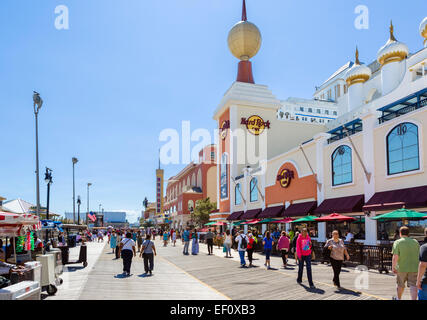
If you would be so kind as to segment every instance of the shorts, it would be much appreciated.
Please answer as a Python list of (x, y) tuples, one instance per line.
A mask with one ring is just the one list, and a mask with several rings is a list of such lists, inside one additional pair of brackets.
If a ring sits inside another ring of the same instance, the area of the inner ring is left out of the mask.
[(272, 249), (265, 249), (264, 252), (265, 250), (266, 260), (270, 260), (270, 257)]
[(398, 272), (396, 278), (398, 287), (403, 288), (405, 287), (405, 282), (406, 282), (408, 287), (415, 286), (416, 286), (418, 272)]

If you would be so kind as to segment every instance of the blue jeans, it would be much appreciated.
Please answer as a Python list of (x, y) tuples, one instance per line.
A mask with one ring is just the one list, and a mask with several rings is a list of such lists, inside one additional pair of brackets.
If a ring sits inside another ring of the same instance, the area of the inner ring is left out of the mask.
[(418, 290), (418, 300), (427, 300), (427, 284), (423, 284), (422, 286), (422, 290)]
[(241, 265), (246, 265), (245, 258), (245, 251), (239, 251), (240, 261)]
[(307, 276), (310, 287), (314, 285), (312, 279), (311, 260), (311, 255), (307, 255), (309, 256), (301, 256), (301, 259), (299, 259), (298, 277), (297, 280), (298, 282), (302, 282), (303, 270), (304, 266), (304, 262), (305, 262), (307, 271)]

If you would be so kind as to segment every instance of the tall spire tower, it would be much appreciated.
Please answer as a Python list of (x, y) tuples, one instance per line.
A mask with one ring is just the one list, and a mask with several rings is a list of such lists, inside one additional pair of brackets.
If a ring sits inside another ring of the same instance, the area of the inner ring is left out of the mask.
[(257, 54), (261, 46), (262, 39), (261, 34), (256, 25), (248, 21), (247, 20), (246, 1), (243, 0), (242, 11), (242, 19), (236, 24), (233, 27), (230, 31), (228, 37), (228, 45), (231, 52), (234, 56), (240, 60), (238, 67), (237, 81), (249, 83), (254, 83), (254, 80), (252, 72), (252, 65), (250, 59)]

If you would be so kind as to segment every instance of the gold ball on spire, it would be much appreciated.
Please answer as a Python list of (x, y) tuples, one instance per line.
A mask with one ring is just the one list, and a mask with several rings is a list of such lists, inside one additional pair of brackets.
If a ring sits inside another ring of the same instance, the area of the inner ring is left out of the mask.
[(247, 61), (251, 58), (255, 56), (258, 52), (261, 46), (262, 40), (261, 33), (256, 25), (248, 21), (239, 21), (230, 31), (228, 37), (228, 45), (231, 52), (234, 56), (242, 61)]

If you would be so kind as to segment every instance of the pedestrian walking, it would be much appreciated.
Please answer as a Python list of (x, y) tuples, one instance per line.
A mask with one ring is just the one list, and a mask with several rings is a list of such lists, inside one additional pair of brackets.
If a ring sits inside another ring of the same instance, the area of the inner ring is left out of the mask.
[(123, 275), (128, 276), (130, 276), (130, 274), (132, 259), (136, 255), (135, 242), (132, 238), (132, 234), (129, 232), (126, 234), (126, 238), (122, 240), (120, 245), (122, 260), (123, 258)]
[(177, 233), (174, 229), (174, 232), (172, 234), (172, 242), (174, 246), (175, 247), (176, 247)]
[(117, 244), (117, 237), (115, 232), (113, 232), (113, 233), (110, 237), (109, 242), (111, 250), (112, 248), (112, 252), (114, 255)]
[(155, 245), (153, 241), (151, 241), (151, 235), (147, 234), (145, 241), (143, 242), (141, 250), (140, 257), (143, 257), (145, 274), (147, 275), (148, 273), (151, 275), (154, 268), (154, 257), (156, 254), (156, 250)]
[(296, 252), (297, 240), (299, 236), (300, 233), (297, 231), (294, 235), (294, 237), (292, 241), (292, 245), (291, 252), (294, 254), (295, 264), (298, 265), (298, 256)]
[(237, 244), (237, 249), (239, 253), (240, 259), (240, 264), (242, 268), (245, 268), (246, 266), (245, 258), (245, 254), (247, 247), (248, 241), (248, 237), (245, 235), (243, 230), (240, 230), (239, 234), (240, 235), (236, 236), (235, 241)]
[(120, 246), (122, 239), (122, 237), (120, 231), (118, 231), (116, 235), (116, 244), (115, 255), (116, 259), (119, 259), (120, 257)]
[(195, 228), (191, 235), (192, 241), (192, 255), (197, 255), (199, 252), (199, 243), (198, 234), (196, 229)]
[(284, 268), (287, 268), (287, 262), (288, 254), (290, 246), (290, 241), (285, 231), (282, 231), (281, 235), (278, 241), (277, 248), (278, 252), (282, 253), (281, 254), (282, 259)]
[(141, 231), (138, 231), (137, 234), (137, 244), (138, 252), (141, 252), (141, 249), (143, 241), (143, 236)]
[(247, 236), (248, 236), (247, 253), (248, 258), (249, 262), (249, 267), (254, 267), (253, 263), (253, 254), (255, 247), (255, 238), (251, 232), (249, 232)]
[(216, 236), (217, 244), (219, 250), (221, 248), (222, 236), (220, 232), (218, 232)]
[(264, 251), (266, 259), (265, 263), (264, 265), (268, 268), (266, 269), (271, 269), (270, 260), (270, 258), (273, 246), (275, 242), (269, 231), (267, 231), (266, 234), (265, 238), (263, 240)]
[(392, 261), (392, 271), (396, 274), (397, 286), (397, 296), (392, 298), (395, 300), (401, 300), (406, 283), (410, 290), (411, 300), (417, 300), (417, 281), (419, 260), (420, 248), (418, 241), (409, 237), (409, 228), (405, 226), (400, 228), (400, 239), (394, 242), (392, 252), (393, 256)]
[[(423, 241), (425, 242), (424, 243), (420, 248), (419, 263), (417, 281), (418, 295), (418, 299), (421, 300), (427, 300), (427, 241)], [(425, 240), (427, 239), (427, 228), (425, 228), (424, 232), (425, 236)]]
[(224, 235), (224, 245), (226, 256), (224, 257), (228, 258), (232, 258), (231, 254), (232, 240), (232, 236), (230, 230), (226, 230), (225, 234)]
[(343, 263), (344, 259), (350, 260), (350, 258), (347, 249), (343, 240), (339, 238), (339, 233), (336, 229), (332, 233), (332, 238), (328, 240), (325, 244), (324, 248), (330, 250), (329, 258), (333, 271), (334, 275), (333, 279), (333, 283), (337, 288), (341, 288), (340, 282), (340, 278), (339, 278)]
[(308, 280), (310, 288), (314, 289), (314, 284), (312, 278), (311, 262), (312, 244), (311, 238), (309, 237), (308, 232), (306, 228), (304, 228), (301, 233), (298, 237), (296, 243), (296, 254), (298, 258), (298, 276), (297, 281), (300, 285), (302, 282), (304, 264), (306, 265), (307, 275)]
[(188, 249), (189, 251), (190, 234), (188, 227), (183, 233), (182, 238), (184, 244), (183, 253), (185, 255), (189, 255)]
[(208, 250), (208, 255), (212, 255), (213, 253), (213, 243), (214, 235), (211, 230), (212, 229), (208, 229), (208, 232), (206, 234), (206, 239)]
[(166, 247), (167, 247), (169, 235), (167, 231), (165, 230), (163, 234), (163, 244), (164, 242), (163, 246)]

